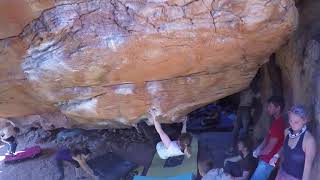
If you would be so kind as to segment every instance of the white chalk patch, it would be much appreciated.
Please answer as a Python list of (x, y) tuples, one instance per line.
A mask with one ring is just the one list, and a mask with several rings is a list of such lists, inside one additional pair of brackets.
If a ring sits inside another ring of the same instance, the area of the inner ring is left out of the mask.
[(126, 95), (133, 94), (134, 86), (133, 84), (125, 84), (117, 86), (116, 90), (115, 88), (115, 93), (117, 94)]
[(134, 11), (138, 11), (143, 7), (142, 3), (138, 2), (129, 2), (131, 1), (125, 3), (125, 5), (126, 7)]
[(92, 87), (74, 87), (70, 88), (65, 88), (65, 90), (70, 91), (76, 94), (80, 94), (84, 95), (82, 94), (87, 95), (91, 95), (92, 93)]
[(115, 36), (113, 37), (108, 39), (108, 47), (114, 51), (116, 51), (120, 45), (124, 42), (124, 38), (120, 36)]
[(154, 96), (156, 96), (158, 92), (162, 90), (162, 87), (160, 83), (156, 81), (150, 81), (152, 82), (147, 82), (147, 90), (149, 93), (150, 94)]
[(54, 72), (65, 71), (65, 70), (70, 71), (74, 70), (68, 66), (63, 60), (64, 59), (58, 59), (58, 57), (53, 58), (55, 59), (51, 59), (46, 61), (41, 64), (40, 68), (46, 70), (50, 70)]
[(72, 26), (77, 19), (78, 21), (79, 15), (77, 11), (78, 11), (78, 7), (77, 7), (73, 5), (66, 5), (62, 6), (57, 6), (55, 12), (49, 15), (44, 17), (45, 19), (45, 21), (49, 22), (54, 20), (54, 24), (53, 25), (49, 24), (51, 33), (52, 32), (55, 32), (60, 31), (68, 27), (68, 26)]
[(28, 78), (28, 80), (33, 81), (38, 81), (40, 79), (38, 75), (36, 70), (32, 69), (28, 70), (26, 70), (24, 71)]
[(160, 31), (173, 32), (173, 31), (186, 30), (192, 30), (193, 26), (191, 23), (192, 22), (183, 22), (179, 23), (175, 22), (174, 23), (168, 22), (170, 23), (161, 24), (159, 28)]
[(129, 125), (129, 123), (128, 119), (127, 119), (123, 117), (120, 117), (116, 118), (117, 123), (118, 122), (121, 122), (122, 124)]
[(112, 124), (108, 121), (100, 121), (96, 122), (97, 125), (106, 126)]
[(25, 72), (28, 79), (34, 81), (39, 81), (50, 74), (50, 78), (56, 80), (61, 78), (61, 74), (63, 74), (66, 72), (74, 72), (75, 70), (70, 67), (70, 66), (63, 61), (67, 58), (65, 58), (64, 51), (63, 47), (57, 48), (59, 46), (54, 42), (56, 41), (51, 41), (49, 42), (40, 44), (39, 46), (33, 47), (28, 50), (28, 55), (25, 61), (21, 66), (24, 71)]
[(37, 46), (33, 47), (29, 49), (28, 48), (27, 54), (31, 55), (35, 53), (33, 52), (42, 51), (48, 48), (50, 48), (53, 44), (54, 46), (55, 41), (51, 40), (52, 41), (46, 41), (42, 43)]
[(155, 116), (154, 117), (160, 116), (162, 113), (160, 102), (159, 98), (160, 98), (158, 94), (162, 89), (161, 83), (160, 83), (157, 81), (156, 81), (147, 82), (147, 88), (146, 86), (148, 93), (152, 96), (151, 103), (152, 105), (150, 107), (149, 113), (151, 113)]
[(92, 99), (84, 100), (72, 101), (65, 105), (63, 106), (66, 106), (62, 108), (62, 112), (63, 111), (66, 113), (75, 115), (82, 116), (84, 115), (88, 117), (92, 116), (96, 116), (97, 114), (96, 110), (97, 106), (97, 99), (93, 98)]
[(104, 35), (99, 36), (100, 41), (100, 43), (101, 41), (100, 46), (104, 48), (108, 48), (113, 51), (117, 51), (120, 46), (125, 42), (125, 37), (117, 35), (107, 34), (109, 35), (106, 35), (102, 36)]
[(157, 104), (155, 104), (151, 106), (150, 111), (155, 117), (160, 116), (162, 114), (161, 109)]
[(97, 103), (97, 99), (89, 99), (91, 100), (84, 101), (77, 105), (76, 108), (76, 109), (81, 110), (87, 111), (96, 112)]
[(193, 78), (189, 77), (187, 77), (187, 83), (191, 84), (195, 82), (195, 80)]

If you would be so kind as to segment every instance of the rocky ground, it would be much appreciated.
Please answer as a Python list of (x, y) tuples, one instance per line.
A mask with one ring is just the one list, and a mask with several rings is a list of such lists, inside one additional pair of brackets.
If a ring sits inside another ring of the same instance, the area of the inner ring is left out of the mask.
[[(156, 134), (152, 143), (149, 137), (145, 137), (142, 132), (134, 128), (122, 130), (88, 130), (76, 129), (70, 130), (64, 129), (60, 129), (52, 131), (45, 131), (39, 128), (33, 128), (20, 133), (18, 137), (18, 151), (35, 145), (40, 145), (44, 150), (43, 154), (37, 158), (13, 164), (4, 164), (2, 156), (0, 163), (0, 179), (11, 180), (58, 180), (58, 170), (55, 165), (54, 154), (59, 147), (66, 146), (87, 146), (93, 153), (92, 158), (99, 156), (108, 152), (112, 152), (126, 160), (133, 162), (142, 167), (148, 168), (155, 152), (155, 144), (158, 140)], [(230, 132), (199, 132), (193, 136), (196, 136), (199, 142), (198, 161), (212, 159), (216, 168), (223, 166), (223, 161), (226, 156), (225, 151), (229, 146), (231, 137)], [(71, 164), (65, 163), (65, 180), (75, 180), (75, 170)], [(176, 136), (176, 132), (177, 127), (168, 126), (164, 125), (164, 129), (172, 137)], [(4, 154), (6, 149), (3, 146), (0, 150), (0, 155)], [(134, 172), (128, 175), (127, 180), (131, 179)], [(83, 171), (81, 175), (86, 176)]]
[[(2, 146), (0, 149), (1, 158), (0, 169), (0, 179), (13, 180), (54, 180), (58, 179), (58, 171), (55, 165), (54, 154), (57, 149), (62, 146), (87, 146), (93, 153), (92, 158), (108, 152), (113, 152), (123, 158), (136, 163), (141, 166), (147, 166), (149, 162), (153, 157), (154, 149), (146, 140), (147, 139), (134, 128), (133, 129), (121, 130), (103, 130), (97, 131), (93, 130), (89, 131), (81, 130), (77, 129), (72, 131), (67, 131), (62, 129), (53, 131), (45, 131), (41, 129), (31, 129), (20, 134), (18, 138), (18, 151), (35, 145), (39, 145), (45, 150), (40, 157), (13, 164), (3, 164), (4, 153), (6, 152), (6, 148)], [(71, 164), (65, 163), (65, 180), (71, 180), (75, 179), (75, 171)], [(81, 173), (85, 176), (84, 172)]]

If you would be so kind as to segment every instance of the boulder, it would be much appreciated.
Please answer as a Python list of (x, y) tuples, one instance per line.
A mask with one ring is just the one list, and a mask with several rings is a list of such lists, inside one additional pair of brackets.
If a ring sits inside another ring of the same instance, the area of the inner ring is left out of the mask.
[[(211, 102), (242, 90), (249, 84), (260, 66), (266, 62), (267, 57), (287, 41), (297, 25), (298, 15), (293, 0), (140, 0), (118, 0), (102, 1), (98, 0), (24, 1), (3, 1), (1, 8), (8, 10), (1, 12), (7, 21), (0, 20), (0, 117), (15, 117), (55, 112), (61, 112), (77, 125), (89, 128), (123, 127), (134, 126), (140, 119), (145, 118), (150, 108), (157, 108), (159, 121), (167, 123), (179, 122), (181, 117), (195, 109)], [(7, 9), (18, 6), (22, 11)]]

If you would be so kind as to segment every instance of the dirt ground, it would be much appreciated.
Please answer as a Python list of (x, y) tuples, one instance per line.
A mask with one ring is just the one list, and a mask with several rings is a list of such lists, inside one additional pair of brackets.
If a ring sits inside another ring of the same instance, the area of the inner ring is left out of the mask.
[[(66, 146), (66, 147), (71, 146), (83, 145), (88, 147), (93, 152), (91, 157), (93, 158), (108, 152), (113, 152), (124, 159), (135, 163), (139, 165), (148, 167), (152, 159), (154, 152), (154, 148), (135, 128), (127, 130), (116, 130), (110, 131), (106, 130), (98, 131), (87, 131), (81, 130), (81, 133), (74, 137), (72, 133), (66, 133), (61, 136), (61, 133), (57, 134), (59, 131), (49, 133), (40, 129), (35, 129), (18, 136), (18, 144), (17, 151), (36, 145), (41, 146), (44, 150), (40, 157), (12, 164), (4, 164), (3, 160), (6, 149), (3, 145), (0, 149), (0, 180), (58, 180), (58, 170), (55, 164), (54, 154), (59, 147)], [(65, 180), (75, 180), (75, 170), (71, 164), (65, 163)], [(83, 172), (81, 172), (83, 176), (87, 175)], [(69, 136), (73, 138), (65, 138)], [(83, 178), (87, 180), (91, 178)]]
[[(40, 157), (13, 164), (4, 164), (3, 160), (6, 149), (5, 147), (0, 148), (0, 176), (0, 180), (58, 180), (58, 170), (55, 164), (54, 154), (59, 147), (77, 146), (79, 145), (88, 147), (93, 153), (92, 158), (99, 156), (108, 152), (112, 152), (124, 159), (135, 163), (148, 169), (155, 153), (155, 144), (158, 140), (156, 136), (153, 142), (150, 141), (150, 137), (146, 137), (134, 128), (130, 129), (124, 130), (92, 130), (88, 131), (76, 129), (71, 131), (62, 129), (52, 132), (48, 132), (41, 129), (35, 129), (22, 133), (18, 137), (18, 146), (17, 151), (36, 145), (40, 146), (45, 150)], [(195, 134), (199, 142), (198, 161), (209, 159), (213, 160), (215, 167), (222, 167), (224, 158), (226, 157), (225, 152), (230, 144), (231, 135), (230, 132), (204, 132)], [(71, 164), (65, 163), (65, 180), (75, 180), (75, 169)], [(83, 171), (81, 175), (86, 176), (86, 175)], [(87, 179), (91, 178), (83, 178)]]

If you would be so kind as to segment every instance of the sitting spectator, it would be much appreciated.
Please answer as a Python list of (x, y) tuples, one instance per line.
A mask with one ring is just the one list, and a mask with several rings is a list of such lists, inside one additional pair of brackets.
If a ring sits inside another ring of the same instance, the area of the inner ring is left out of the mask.
[(199, 172), (202, 177), (202, 180), (247, 180), (249, 179), (251, 174), (254, 170), (256, 166), (257, 162), (253, 157), (251, 151), (251, 144), (248, 140), (244, 139), (238, 140), (237, 144), (238, 148), (239, 154), (240, 155), (225, 159), (225, 163), (224, 161), (225, 167), (222, 169), (212, 169), (212, 162), (210, 161), (206, 161), (200, 166), (199, 167)]
[(213, 162), (210, 160), (204, 160), (206, 161), (199, 162), (198, 166), (199, 170), (199, 174), (203, 177), (212, 169), (213, 169)]
[(289, 112), (289, 120), (290, 128), (285, 131), (285, 141), (282, 148), (278, 154), (274, 155), (271, 161), (274, 165), (280, 156), (283, 157), (283, 161), (281, 162), (281, 166), (277, 176), (275, 180), (300, 180), (298, 179), (309, 180), (314, 179), (314, 177), (311, 177), (311, 169), (316, 152), (316, 143), (314, 138), (310, 132), (308, 131), (306, 126), (307, 120), (307, 114), (303, 106), (293, 106)]
[(238, 145), (237, 143), (239, 154), (240, 155), (225, 159), (224, 164), (225, 165), (224, 170), (225, 173), (229, 173), (232, 177), (233, 179), (242, 180), (248, 180), (255, 169), (257, 164), (257, 160), (253, 157), (252, 153), (251, 144), (248, 139), (242, 139), (238, 140)]

